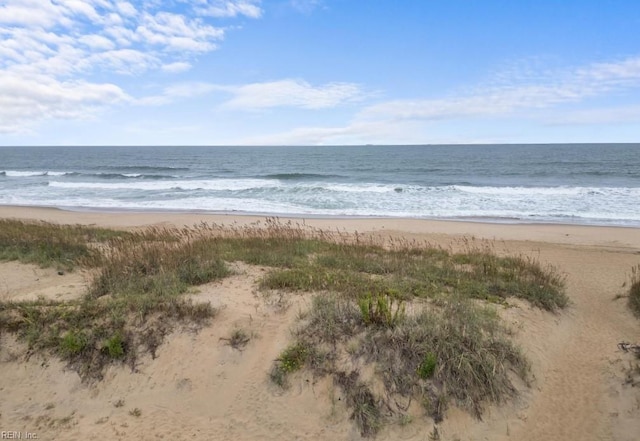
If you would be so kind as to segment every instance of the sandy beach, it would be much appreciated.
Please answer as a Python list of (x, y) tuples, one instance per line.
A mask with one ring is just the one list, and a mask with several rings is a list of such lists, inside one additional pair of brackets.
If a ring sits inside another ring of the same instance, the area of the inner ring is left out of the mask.
[[(341, 399), (329, 383), (304, 374), (295, 378), (292, 387), (283, 393), (268, 382), (268, 368), (288, 342), (297, 314), (309, 305), (309, 297), (292, 294), (285, 309), (256, 289), (264, 268), (238, 265), (233, 276), (199, 287), (198, 298), (221, 308), (220, 314), (200, 333), (175, 333), (159, 348), (156, 359), (144, 358), (134, 373), (128, 367), (111, 367), (102, 381), (93, 385), (83, 384), (77, 374), (55, 358), (25, 357), (23, 348), (8, 335), (0, 335), (0, 430), (37, 434), (37, 439), (93, 440), (112, 439), (171, 440), (194, 439), (239, 440), (360, 440)], [(499, 311), (532, 364), (534, 378), (530, 387), (523, 387), (517, 399), (490, 408), (481, 422), (456, 409), (450, 409), (438, 432), (443, 440), (637, 440), (640, 433), (640, 390), (625, 383), (625, 372), (632, 358), (617, 348), (619, 341), (640, 342), (640, 321), (632, 316), (622, 295), (632, 267), (640, 263), (640, 229), (632, 228), (545, 224), (502, 224), (386, 218), (297, 218), (290, 221), (323, 229), (404, 237), (453, 248), (462, 238), (488, 239), (499, 252), (528, 255), (555, 266), (565, 275), (571, 306), (557, 313), (546, 312), (517, 301)], [(152, 225), (190, 226), (203, 222), (230, 225), (244, 225), (265, 220), (259, 216), (163, 212), (79, 212), (54, 209), (2, 206), (0, 217), (121, 228), (137, 228)], [(90, 274), (80, 271), (58, 275), (56, 270), (4, 261), (0, 266), (0, 299), (9, 300), (45, 298), (64, 299), (82, 295)], [(417, 420), (405, 425), (389, 424), (376, 438), (383, 440), (427, 440), (433, 423)], [(256, 336), (243, 351), (234, 350), (221, 340), (238, 325), (252, 330)]]

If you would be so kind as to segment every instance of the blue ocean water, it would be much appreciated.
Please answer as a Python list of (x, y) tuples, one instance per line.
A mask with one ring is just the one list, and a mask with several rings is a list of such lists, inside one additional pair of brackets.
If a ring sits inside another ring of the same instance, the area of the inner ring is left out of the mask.
[(500, 222), (558, 222), (565, 223), (640, 226), (640, 144), (547, 144), (543, 145), (464, 145), (276, 147), (0, 147), (0, 205), (52, 206), (70, 209), (137, 210), (164, 210), (250, 213), (304, 216), (382, 216), (424, 218), (471, 219)]

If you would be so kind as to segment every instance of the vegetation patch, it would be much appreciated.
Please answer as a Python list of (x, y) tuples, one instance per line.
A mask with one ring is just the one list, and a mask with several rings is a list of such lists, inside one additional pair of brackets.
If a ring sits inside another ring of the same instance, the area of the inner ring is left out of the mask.
[[(101, 247), (92, 248), (92, 242), (85, 243), (91, 253), (100, 253), (89, 260), (78, 259), (75, 264), (98, 265), (97, 272), (87, 292), (82, 298), (70, 301), (39, 300), (0, 303), (0, 331), (14, 332), (27, 343), (30, 353), (50, 352), (65, 360), (87, 380), (101, 378), (104, 367), (111, 363), (126, 363), (134, 370), (139, 353), (149, 353), (154, 357), (165, 336), (177, 326), (196, 328), (206, 324), (217, 312), (210, 304), (193, 302), (182, 295), (191, 287), (224, 277), (230, 273), (221, 259), (198, 238), (191, 237), (176, 230), (151, 230), (139, 233), (108, 232), (80, 227), (68, 227), (44, 224), (35, 226), (26, 223), (24, 228), (14, 228), (14, 234), (30, 233), (22, 236), (24, 246), (40, 250), (50, 228), (52, 238), (59, 234), (79, 240), (105, 240)], [(66, 248), (61, 242), (54, 246)]]
[[(500, 256), (488, 247), (469, 247), (464, 254), (397, 239), (385, 240), (360, 235), (324, 231), (272, 219), (243, 228), (204, 224), (184, 229), (153, 228), (138, 233), (9, 221), (7, 229), (0, 229), (0, 259), (17, 259), (46, 265), (94, 267), (95, 276), (85, 296), (75, 301), (0, 302), (0, 332), (14, 332), (28, 344), (30, 352), (49, 352), (61, 357), (88, 379), (100, 378), (107, 363), (127, 363), (134, 370), (138, 355), (147, 352), (154, 357), (165, 336), (177, 326), (199, 329), (217, 313), (209, 304), (190, 302), (184, 295), (193, 287), (228, 276), (227, 262), (239, 261), (270, 267), (259, 285), (264, 290), (315, 292), (311, 306), (294, 331), (294, 339), (274, 362), (269, 375), (274, 383), (286, 388), (293, 374), (305, 368), (317, 376), (330, 376), (341, 391), (363, 436), (374, 436), (390, 415), (405, 415), (410, 403), (416, 399), (437, 423), (443, 418), (449, 405), (456, 405), (479, 417), (488, 403), (499, 403), (515, 394), (514, 378), (528, 379), (528, 363), (509, 338), (496, 313), (487, 303), (503, 303), (510, 297), (519, 297), (542, 309), (554, 312), (568, 305), (563, 279), (556, 270), (524, 256)], [(226, 340), (232, 347), (242, 349), (251, 336), (237, 329)]]
[(362, 436), (367, 437), (375, 436), (383, 424), (383, 419), (379, 401), (370, 390), (369, 386), (360, 379), (360, 374), (356, 371), (352, 371), (348, 373), (341, 371), (335, 373), (334, 378), (334, 382), (341, 387), (345, 394), (346, 398), (346, 404), (352, 411), (350, 418), (354, 421), (359, 428)]
[[(374, 433), (382, 418), (378, 412), (381, 407), (401, 415), (407, 409), (398, 404), (413, 400), (423, 403), (426, 412), (437, 422), (441, 421), (448, 406), (452, 402), (479, 418), (486, 403), (499, 403), (515, 395), (516, 391), (511, 378), (512, 374), (527, 382), (530, 364), (508, 338), (508, 332), (501, 324), (494, 310), (477, 304), (463, 297), (454, 296), (425, 304), (422, 308), (413, 308), (413, 312), (395, 315), (393, 320), (372, 321), (354, 299), (335, 295), (317, 295), (308, 314), (296, 331), (296, 343), (284, 352), (275, 365), (279, 370), (278, 384), (284, 383), (282, 377), (305, 366), (317, 375), (331, 375), (341, 387), (365, 384), (359, 377), (348, 382), (344, 378), (345, 358), (348, 366), (375, 366), (375, 376), (369, 380), (382, 383), (385, 392), (380, 396), (364, 400), (367, 404), (353, 409), (363, 435)], [(285, 369), (282, 361), (286, 355), (299, 352), (298, 348), (304, 348), (304, 354), (325, 351), (321, 362), (307, 363), (308, 357), (295, 357), (295, 369)], [(357, 396), (367, 396), (360, 387)], [(376, 424), (372, 423), (368, 417), (375, 418)]]
[(77, 266), (97, 266), (100, 261), (100, 253), (96, 245), (105, 243), (115, 237), (126, 235), (127, 233), (108, 229), (54, 224), (39, 222), (26, 222), (8, 219), (0, 219), (0, 260), (17, 260), (24, 263), (32, 263), (44, 267), (56, 267), (63, 269), (70, 270)]
[(640, 265), (632, 268), (631, 282), (630, 283), (628, 303), (629, 307), (636, 317), (640, 318)]
[(225, 340), (229, 346), (235, 349), (242, 351), (247, 344), (248, 344), (251, 339), (251, 335), (243, 329), (239, 328), (233, 330), (228, 338), (221, 338), (221, 340)]
[(315, 354), (314, 348), (302, 341), (300, 341), (286, 348), (276, 360), (272, 368), (270, 375), (272, 381), (282, 387), (286, 387), (288, 385), (287, 380), (288, 375), (301, 369)]
[(419, 377), (423, 380), (428, 380), (434, 376), (435, 370), (437, 366), (437, 359), (436, 355), (432, 352), (427, 352), (418, 367), (417, 372)]
[(363, 322), (367, 325), (375, 325), (390, 328), (394, 327), (404, 319), (405, 313), (404, 300), (398, 297), (395, 292), (391, 291), (390, 292), (378, 293), (375, 295), (369, 293), (358, 300), (358, 304)]
[(475, 249), (456, 254), (433, 248), (410, 248), (411, 244), (396, 243), (393, 250), (370, 244), (356, 244), (341, 242), (316, 246), (316, 252), (296, 266), (273, 270), (263, 280), (261, 286), (266, 289), (281, 289), (296, 291), (328, 290), (359, 298), (366, 298), (373, 292), (395, 292), (399, 298), (411, 298), (416, 297), (431, 298), (444, 294), (455, 294), (500, 303), (509, 297), (521, 298), (538, 307), (551, 311), (563, 308), (569, 303), (564, 290), (564, 279), (554, 268), (543, 266), (532, 258), (520, 256), (499, 257), (491, 249)]

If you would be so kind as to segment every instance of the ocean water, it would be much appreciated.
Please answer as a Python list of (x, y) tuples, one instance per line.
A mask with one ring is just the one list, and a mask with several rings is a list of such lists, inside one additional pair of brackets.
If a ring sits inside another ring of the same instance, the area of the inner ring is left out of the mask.
[(546, 144), (542, 145), (472, 145), (284, 147), (0, 147), (0, 205), (49, 206), (79, 210), (163, 210), (248, 213), (289, 216), (358, 216), (466, 219), (500, 222), (541, 222), (606, 225), (640, 226), (640, 144)]

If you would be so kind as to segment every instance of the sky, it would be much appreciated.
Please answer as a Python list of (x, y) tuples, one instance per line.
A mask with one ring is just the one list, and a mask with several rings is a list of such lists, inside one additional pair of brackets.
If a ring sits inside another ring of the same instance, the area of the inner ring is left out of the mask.
[(0, 145), (306, 145), (609, 142), (640, 142), (640, 0), (205, 0), (0, 0)]

